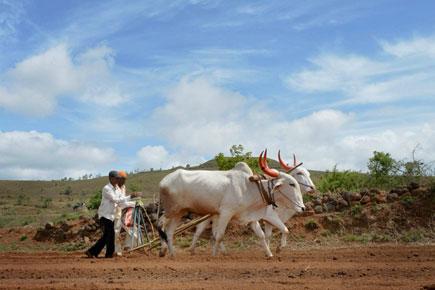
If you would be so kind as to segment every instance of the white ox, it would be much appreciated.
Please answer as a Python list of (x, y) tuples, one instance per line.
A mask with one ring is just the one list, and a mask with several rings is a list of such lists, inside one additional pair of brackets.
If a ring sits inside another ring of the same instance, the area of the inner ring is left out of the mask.
[[(263, 232), (258, 221), (262, 219), (278, 228), (282, 234), (280, 247), (285, 247), (288, 230), (271, 205), (265, 204), (255, 183), (251, 181), (252, 173), (246, 163), (240, 162), (232, 170), (224, 171), (188, 171), (180, 169), (167, 175), (160, 183), (160, 199), (165, 212), (165, 219), (164, 232), (160, 231), (162, 244), (162, 256), (168, 247), (170, 256), (174, 255), (173, 239), (174, 231), (180, 223), (181, 219), (186, 213), (191, 212), (199, 215), (212, 214), (213, 218), (212, 232), (214, 241), (212, 254), (216, 255), (228, 223), (232, 219), (242, 225), (250, 224), (252, 229), (259, 238), (267, 256), (273, 256), (268, 246)], [(264, 171), (270, 175), (276, 174), (271, 192), (275, 195), (275, 200), (289, 209), (300, 212), (305, 209), (299, 185), (293, 177), (285, 173), (272, 171), (266, 165)], [(262, 180), (263, 186), (267, 187), (267, 180)]]
[[(310, 193), (315, 191), (315, 186), (310, 177), (310, 173), (306, 168), (302, 167), (302, 162), (298, 166), (296, 159), (296, 157), (293, 153), (293, 166), (286, 164), (282, 159), (279, 150), (278, 153), (278, 159), (281, 167), (293, 176), (300, 185), (301, 191), (303, 193)], [(286, 223), (290, 218), (296, 214), (296, 212), (293, 208), (289, 208), (284, 205), (286, 204), (281, 204), (281, 200), (279, 200), (275, 203), (279, 206), (274, 209), (283, 223)], [(190, 250), (192, 254), (194, 254), (197, 241), (206, 228), (210, 225), (211, 219), (209, 219), (197, 225), (196, 230), (192, 239)], [(272, 234), (273, 226), (267, 222), (265, 225), (265, 238), (268, 246), (270, 246), (270, 241)], [(266, 167), (267, 157), (267, 152), (262, 159), (261, 154), (259, 160), (261, 169), (262, 168)], [(246, 172), (252, 175), (252, 171), (248, 166), (245, 169)], [(219, 246), (224, 249), (223, 243)], [(250, 225), (253, 226), (257, 227), (257, 225)], [(280, 247), (276, 250), (279, 251)]]

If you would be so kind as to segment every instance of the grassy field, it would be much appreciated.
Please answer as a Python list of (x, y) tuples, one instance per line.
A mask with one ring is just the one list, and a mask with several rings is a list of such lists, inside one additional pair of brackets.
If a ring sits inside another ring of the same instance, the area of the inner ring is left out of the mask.
[[(46, 181), (32, 181), (0, 180), (0, 228), (11, 227), (35, 226), (44, 224), (47, 222), (56, 222), (75, 219), (82, 215), (87, 215), (91, 216), (95, 214), (95, 210), (86, 211), (77, 211), (73, 210), (73, 206), (82, 202), (88, 202), (91, 196), (100, 191), (108, 181), (107, 177), (101, 177), (85, 180), (62, 181), (60, 180)], [(127, 183), (127, 188), (128, 192), (142, 192), (145, 202), (151, 201), (158, 198), (158, 185), (161, 179), (168, 174), (177, 168), (167, 170), (160, 170), (141, 172), (130, 174)], [(192, 167), (189, 170), (197, 170), (201, 169), (212, 170), (217, 170), (217, 164), (213, 159), (198, 166)], [(269, 160), (271, 168), (279, 168), (278, 162)], [(313, 172), (313, 180), (317, 180), (322, 172)]]

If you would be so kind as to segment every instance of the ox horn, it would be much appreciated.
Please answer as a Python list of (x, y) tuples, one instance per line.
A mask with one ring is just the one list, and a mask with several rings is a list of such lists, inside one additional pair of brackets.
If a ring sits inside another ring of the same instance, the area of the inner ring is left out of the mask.
[(268, 175), (275, 178), (279, 176), (279, 173), (269, 168), (267, 162), (267, 148), (264, 152), (264, 158), (263, 155), (263, 150), (261, 153), (259, 157), (259, 164), (262, 171)]
[(290, 166), (283, 161), (280, 155), (280, 149), (278, 152), (278, 159), (281, 166), (281, 167), (287, 171), (290, 171), (295, 167), (291, 166)]
[(294, 166), (296, 166), (297, 162), (295, 154), (293, 152), (293, 156)]

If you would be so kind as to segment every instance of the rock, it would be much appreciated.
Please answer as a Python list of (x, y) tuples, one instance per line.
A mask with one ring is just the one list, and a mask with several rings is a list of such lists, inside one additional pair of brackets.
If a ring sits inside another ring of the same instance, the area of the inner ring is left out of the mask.
[(65, 222), (64, 222), (60, 225), (60, 229), (64, 232), (66, 232), (72, 227), (69, 225)]
[(343, 199), (349, 203), (352, 201), (352, 192), (347, 192), (348, 191), (344, 192), (341, 192), (341, 195)]
[(382, 191), (379, 192), (379, 193), (375, 195), (375, 201), (378, 203), (386, 203), (387, 201), (387, 196), (386, 192)]
[(54, 224), (51, 222), (47, 222), (45, 225), (45, 229), (48, 230), (52, 229), (53, 227), (54, 229)]
[(33, 239), (37, 241), (46, 241), (50, 239), (50, 234), (48, 230), (41, 228), (39, 229), (38, 229)]
[(85, 244), (89, 244), (90, 242), (90, 241), (89, 237), (85, 236), (83, 239)]
[(323, 207), (324, 211), (329, 212), (334, 212), (335, 210), (335, 204), (332, 203), (332, 202), (328, 202), (324, 204), (323, 203)]
[(356, 192), (353, 192), (351, 196), (351, 200), (354, 201), (360, 201), (361, 199), (361, 194)]
[(338, 198), (336, 208), (337, 210), (341, 210), (348, 207), (349, 205), (349, 204), (346, 200), (342, 198)]
[(370, 193), (374, 195), (380, 194), (381, 192), (382, 191), (376, 188), (372, 188), (371, 190), (370, 188)]
[(391, 202), (394, 201), (398, 200), (399, 199), (399, 195), (395, 192), (390, 192), (387, 196), (387, 200)]
[(314, 207), (322, 204), (322, 199), (318, 197), (316, 198), (312, 201)]
[(61, 229), (57, 229), (54, 233), (53, 238), (56, 243), (61, 243), (66, 241), (67, 239), (66, 233)]
[(399, 197), (400, 196), (401, 196), (409, 192), (407, 188), (395, 188), (391, 190), (390, 189), (390, 193), (397, 193)]
[(329, 198), (329, 196), (328, 195), (324, 195), (322, 198), (322, 202), (323, 204), (328, 202)]
[(426, 194), (427, 190), (426, 188), (420, 187), (419, 188), (413, 189), (411, 192), (412, 195), (415, 196), (424, 196)]
[(316, 205), (314, 208), (314, 212), (317, 214), (322, 213), (323, 211), (323, 207), (320, 205)]
[(361, 202), (360, 200), (361, 204), (366, 204), (370, 202), (371, 200), (370, 196), (368, 195), (364, 195), (361, 200)]
[(419, 188), (420, 186), (419, 184), (415, 182), (411, 182), (407, 187), (409, 191), (411, 191)]
[(312, 202), (306, 202), (305, 204), (305, 208), (307, 211), (312, 209), (313, 207), (313, 206)]

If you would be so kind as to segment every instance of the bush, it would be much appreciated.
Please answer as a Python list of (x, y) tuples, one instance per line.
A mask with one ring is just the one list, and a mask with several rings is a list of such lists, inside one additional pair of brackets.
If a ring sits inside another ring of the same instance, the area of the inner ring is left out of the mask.
[(243, 145), (233, 145), (230, 150), (231, 157), (224, 157), (224, 153), (220, 153), (215, 156), (215, 160), (218, 166), (219, 170), (229, 170), (234, 167), (236, 163), (241, 162), (246, 162), (253, 171), (260, 172), (260, 170), (258, 166), (257, 159), (252, 157), (252, 152), (248, 152), (244, 153)]
[(412, 196), (408, 194), (407, 194), (400, 196), (400, 200), (401, 204), (405, 206), (405, 207), (409, 207), (413, 205), (414, 204), (416, 200), (415, 197)]
[(359, 204), (354, 204), (356, 205), (352, 206), (351, 211), (351, 215), (355, 217), (356, 217), (360, 215), (361, 215), (363, 207)]
[(319, 226), (315, 220), (311, 219), (307, 221), (304, 226), (305, 226), (306, 229), (311, 231), (315, 230), (319, 228)]
[(91, 197), (87, 203), (87, 207), (90, 209), (98, 209), (98, 208), (100, 205), (102, 197), (102, 195), (101, 191), (98, 190), (94, 192), (94, 193)]
[(347, 171), (339, 172), (335, 165), (332, 171), (327, 171), (320, 179), (317, 188), (322, 192), (357, 191), (367, 185), (368, 180), (367, 176), (359, 172)]
[(20, 241), (23, 241), (27, 240), (28, 237), (25, 235), (24, 235), (20, 237)]
[(51, 203), (52, 203), (52, 199), (48, 197), (46, 198), (42, 198), (41, 196), (41, 202), (42, 200), (41, 207), (42, 208), (46, 208), (50, 207)]

